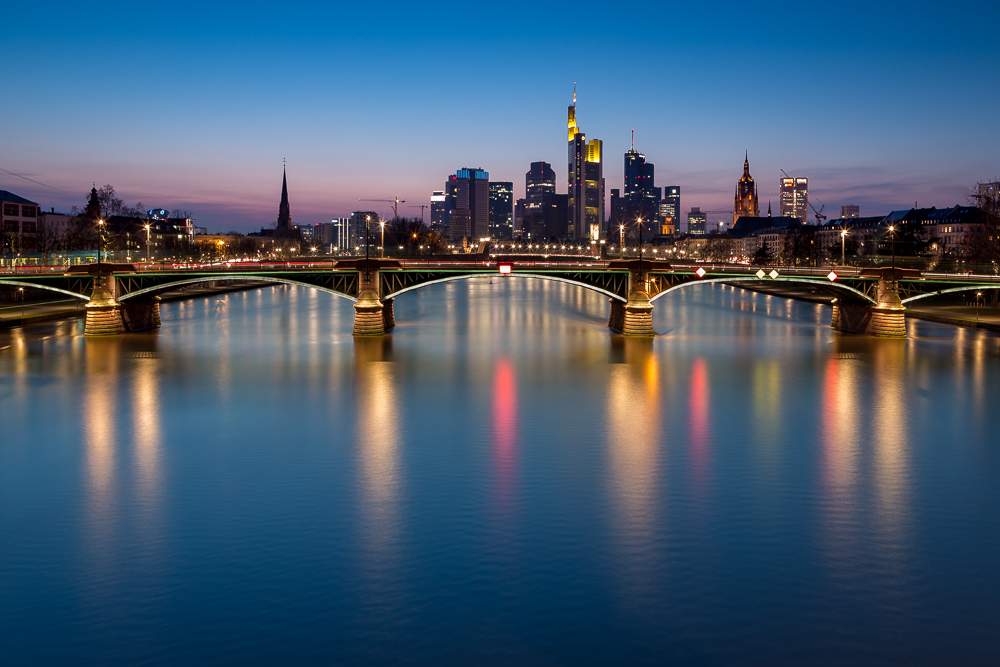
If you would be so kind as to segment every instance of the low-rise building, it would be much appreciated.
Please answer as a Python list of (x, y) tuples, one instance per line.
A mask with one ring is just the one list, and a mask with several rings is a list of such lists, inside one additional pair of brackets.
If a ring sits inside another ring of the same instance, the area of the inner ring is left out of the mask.
[(2, 252), (34, 252), (39, 209), (38, 204), (5, 190), (0, 190), (0, 239), (2, 239)]

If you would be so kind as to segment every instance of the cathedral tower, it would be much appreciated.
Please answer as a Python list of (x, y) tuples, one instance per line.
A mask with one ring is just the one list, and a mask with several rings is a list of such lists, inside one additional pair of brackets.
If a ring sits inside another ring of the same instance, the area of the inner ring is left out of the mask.
[(754, 217), (759, 217), (759, 209), (756, 185), (749, 172), (748, 153), (744, 165), (744, 171), (742, 176), (736, 186), (734, 202), (733, 225), (741, 217), (745, 216)]

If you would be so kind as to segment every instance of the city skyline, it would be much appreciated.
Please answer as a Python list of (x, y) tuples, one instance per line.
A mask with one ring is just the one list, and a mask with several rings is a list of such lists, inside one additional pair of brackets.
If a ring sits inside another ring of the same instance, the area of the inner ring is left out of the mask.
[[(558, 60), (574, 37), (555, 10), (544, 9), (536, 26), (510, 19), (486, 21), (486, 10), (473, 10), (444, 34), (429, 32), (434, 17), (403, 7), (389, 20), (400, 32), (371, 27), (367, 10), (291, 10), (267, 24), (248, 9), (223, 30), (163, 14), (154, 7), (92, 13), (58, 4), (54, 15), (23, 6), (13, 9), (13, 22), (24, 26), (10, 44), (11, 87), (37, 93), (37, 105), (6, 105), (0, 115), (11, 130), (0, 168), (0, 187), (61, 211), (83, 204), (92, 183), (111, 183), (127, 202), (191, 210), (201, 226), (249, 231), (274, 221), (281, 161), (287, 158), (295, 223), (316, 223), (351, 214), (359, 197), (399, 197), (424, 204), (458, 164), (482, 165), (496, 180), (514, 182), (514, 199), (525, 197), (521, 176), (532, 161), (553, 163), (561, 193), (565, 191), (565, 109), (577, 81), (579, 111), (588, 135), (604, 141), (606, 191), (624, 186), (619, 157), (629, 149), (632, 128), (649, 161), (657, 165), (657, 181), (682, 187), (685, 208), (728, 209), (743, 152), (750, 151), (761, 201), (777, 201), (780, 170), (809, 177), (810, 194), (832, 211), (845, 204), (859, 204), (863, 215), (918, 205), (943, 207), (966, 202), (969, 188), (1000, 173), (1000, 138), (990, 131), (990, 115), (1000, 94), (987, 85), (1000, 50), (984, 31), (992, 6), (950, 6), (932, 15), (917, 8), (900, 15), (887, 5), (865, 6), (864, 21), (817, 11), (793, 18), (811, 29), (817, 20), (832, 28), (850, 26), (856, 42), (871, 38), (879, 45), (843, 53), (832, 40), (805, 47), (767, 28), (779, 11), (762, 7), (750, 21), (723, 19), (717, 28), (699, 33), (695, 28), (711, 17), (693, 8), (647, 8), (654, 15), (673, 11), (677, 39), (649, 44), (650, 62), (671, 75), (671, 86), (655, 87), (641, 103), (629, 104), (630, 84), (613, 75), (625, 62), (616, 47), (628, 34), (625, 18), (607, 13), (607, 35), (586, 72), (560, 67), (527, 81), (519, 75), (540, 55)], [(479, 65), (454, 59), (453, 54), (475, 44), (461, 29), (474, 24), (490, 39), (481, 56), (510, 72), (511, 85), (465, 77)], [(742, 60), (758, 73), (759, 97), (734, 103), (727, 86), (731, 68)], [(789, 111), (778, 92), (778, 67), (796, 69), (810, 105)], [(874, 39), (889, 24), (897, 35), (962, 30), (962, 43)], [(971, 90), (972, 103), (895, 103), (890, 101), (943, 96)], [(433, 81), (450, 68), (464, 76), (462, 89), (442, 92)], [(322, 30), (334, 23), (363, 26), (347, 38)], [(666, 104), (677, 89), (698, 103)]]

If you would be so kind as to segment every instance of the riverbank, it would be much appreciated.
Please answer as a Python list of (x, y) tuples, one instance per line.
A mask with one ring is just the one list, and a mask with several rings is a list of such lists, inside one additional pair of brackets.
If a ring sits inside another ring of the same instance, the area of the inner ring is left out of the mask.
[[(0, 328), (5, 328), (86, 316), (85, 303), (74, 299), (50, 301), (0, 304)], [(237, 284), (214, 286), (198, 285), (179, 289), (160, 295), (161, 302), (177, 301), (216, 294), (241, 291), (273, 284), (265, 281), (248, 283), (241, 281)]]

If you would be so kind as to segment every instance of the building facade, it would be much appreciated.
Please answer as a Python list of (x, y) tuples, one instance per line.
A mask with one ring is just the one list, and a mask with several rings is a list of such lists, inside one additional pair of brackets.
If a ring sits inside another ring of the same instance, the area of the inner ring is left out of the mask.
[(596, 241), (600, 238), (605, 216), (603, 161), (603, 141), (596, 139), (588, 141), (576, 122), (576, 95), (574, 91), (573, 104), (568, 107), (568, 234), (571, 239), (577, 241), (589, 238)]
[(546, 161), (531, 162), (529, 171), (525, 174), (526, 190), (526, 206), (535, 207), (542, 207), (545, 194), (554, 194), (556, 190), (556, 173)]
[(803, 224), (808, 224), (808, 177), (781, 177), (779, 181), (779, 208), (780, 216), (797, 218)]
[(845, 219), (860, 218), (860, 207), (857, 205), (841, 205), (841, 218)]
[(444, 236), (449, 226), (449, 198), (444, 191), (434, 191), (431, 195), (431, 231)]
[(737, 183), (734, 200), (733, 225), (741, 217), (759, 217), (759, 208), (756, 184), (749, 172), (748, 154), (745, 158), (743, 175)]
[(668, 235), (678, 233), (680, 224), (681, 216), (680, 187), (675, 185), (663, 186), (663, 195), (660, 206), (660, 214), (661, 234)]
[(33, 252), (35, 248), (36, 235), (39, 211), (39, 205), (35, 202), (26, 199), (8, 191), (0, 190), (0, 247), (0, 252)]
[(513, 209), (514, 199), (512, 182), (489, 182), (488, 188), (489, 204), (489, 236), (494, 239), (511, 240), (513, 236)]

